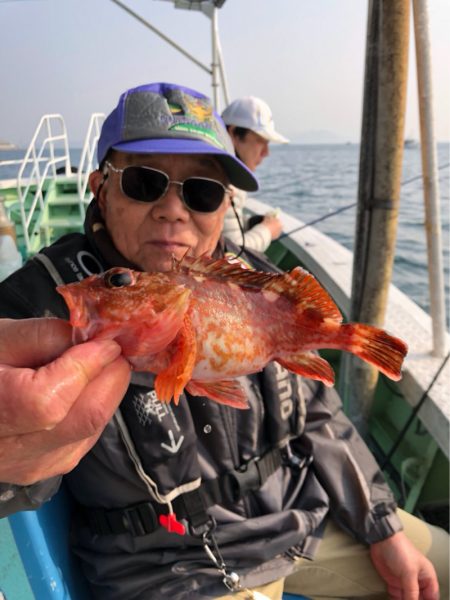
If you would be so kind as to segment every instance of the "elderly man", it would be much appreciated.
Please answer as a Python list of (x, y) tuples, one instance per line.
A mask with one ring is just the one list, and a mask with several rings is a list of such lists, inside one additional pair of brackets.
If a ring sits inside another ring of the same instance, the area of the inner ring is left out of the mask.
[[(171, 270), (173, 257), (236, 254), (239, 249), (220, 237), (224, 216), (229, 204), (229, 184), (251, 191), (258, 187), (252, 174), (235, 156), (224, 126), (212, 109), (209, 99), (192, 90), (171, 84), (150, 84), (127, 91), (104, 123), (98, 146), (99, 167), (89, 179), (95, 197), (86, 216), (85, 234), (70, 234), (42, 251), (0, 285), (0, 317), (0, 337), (0, 482), (0, 515), (37, 507), (56, 492), (63, 476), (76, 506), (72, 542), (96, 600), (134, 600), (236, 598), (280, 598), (284, 588), (318, 597), (386, 597), (386, 592), (409, 600), (438, 598), (438, 580), (430, 558), (437, 563), (445, 590), (447, 534), (395, 509), (395, 502), (368, 450), (343, 414), (336, 393), (316, 382), (304, 381), (273, 363), (259, 373), (243, 378), (250, 409), (242, 411), (184, 393), (178, 406), (160, 403), (148, 373), (130, 373), (115, 341), (97, 339), (69, 348), (70, 327), (59, 319), (22, 319), (28, 317), (67, 317), (67, 308), (55, 288), (59, 283), (75, 281), (117, 265), (143, 270)], [(259, 270), (274, 270), (261, 256), (247, 251), (244, 259)]]

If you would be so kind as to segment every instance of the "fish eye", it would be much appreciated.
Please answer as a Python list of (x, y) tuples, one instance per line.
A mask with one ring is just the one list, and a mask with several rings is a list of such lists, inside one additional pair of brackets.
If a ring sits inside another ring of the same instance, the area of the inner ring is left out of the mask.
[(104, 279), (107, 286), (111, 288), (119, 287), (126, 287), (134, 284), (135, 281), (132, 272), (124, 269), (125, 270), (109, 272), (105, 274)]

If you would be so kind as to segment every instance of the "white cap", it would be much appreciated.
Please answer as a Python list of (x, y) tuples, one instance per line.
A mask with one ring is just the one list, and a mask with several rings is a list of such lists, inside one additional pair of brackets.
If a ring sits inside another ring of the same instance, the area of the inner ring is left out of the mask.
[(225, 124), (233, 126), (246, 128), (251, 130), (270, 142), (284, 143), (288, 143), (289, 140), (275, 131), (272, 113), (268, 105), (261, 99), (249, 96), (234, 101), (223, 111), (222, 118)]

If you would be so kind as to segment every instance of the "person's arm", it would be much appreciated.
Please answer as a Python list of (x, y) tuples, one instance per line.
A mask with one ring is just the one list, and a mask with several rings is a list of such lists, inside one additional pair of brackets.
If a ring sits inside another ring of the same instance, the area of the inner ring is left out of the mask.
[(264, 252), (269, 246), (273, 239), (276, 239), (280, 235), (282, 228), (280, 220), (276, 217), (265, 216), (262, 222), (245, 231), (245, 247), (261, 252)]
[(72, 470), (95, 443), (123, 397), (129, 382), (130, 368), (128, 362), (120, 355), (120, 346), (111, 340), (90, 341), (73, 347), (71, 340), (72, 330), (67, 322), (57, 319), (26, 319), (22, 320), (0, 319), (0, 483), (0, 510), (0, 517), (23, 508), (34, 508), (54, 493), (58, 486), (58, 476)]
[(416, 549), (403, 532), (401, 522), (396, 513), (396, 502), (374, 458), (352, 424), (343, 413), (339, 397), (333, 388), (328, 388), (310, 380), (305, 380), (304, 384), (307, 389), (308, 410), (304, 436), (314, 452), (313, 467), (322, 485), (330, 497), (330, 508), (333, 519), (337, 524), (361, 542), (370, 546), (371, 559), (377, 571), (386, 583), (391, 597), (406, 600), (419, 600), (419, 589), (423, 600), (437, 600), (439, 587), (435, 571), (430, 561)]
[(402, 529), (401, 523), (396, 514), (396, 502), (373, 456), (351, 422), (343, 412), (340, 399), (334, 388), (326, 388), (323, 384), (305, 379), (303, 384), (307, 401), (307, 416), (304, 437), (314, 456), (313, 468), (330, 499), (330, 509), (334, 520), (338, 525), (363, 543), (370, 544), (380, 541)]

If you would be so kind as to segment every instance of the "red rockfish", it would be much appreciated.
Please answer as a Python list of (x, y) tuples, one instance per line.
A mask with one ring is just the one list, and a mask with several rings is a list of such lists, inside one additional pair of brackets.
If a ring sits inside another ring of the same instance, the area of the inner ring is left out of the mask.
[(68, 305), (76, 342), (94, 338), (113, 338), (120, 344), (124, 355), (136, 370), (156, 373), (155, 390), (159, 399), (168, 402), (173, 398), (176, 404), (184, 388), (192, 395), (203, 395), (217, 401), (239, 408), (247, 407), (245, 395), (236, 377), (260, 371), (270, 361), (276, 361), (289, 371), (333, 385), (335, 375), (329, 364), (311, 350), (329, 348), (345, 350), (374, 365), (391, 379), (400, 380), (400, 370), (407, 348), (403, 342), (380, 329), (364, 324), (343, 324), (341, 314), (334, 302), (312, 275), (298, 267), (287, 273), (279, 274), (259, 272), (245, 268), (239, 263), (202, 257), (197, 259), (186, 257), (180, 261), (175, 260), (172, 271), (161, 273), (145, 273), (117, 267), (79, 282), (57, 287)]

